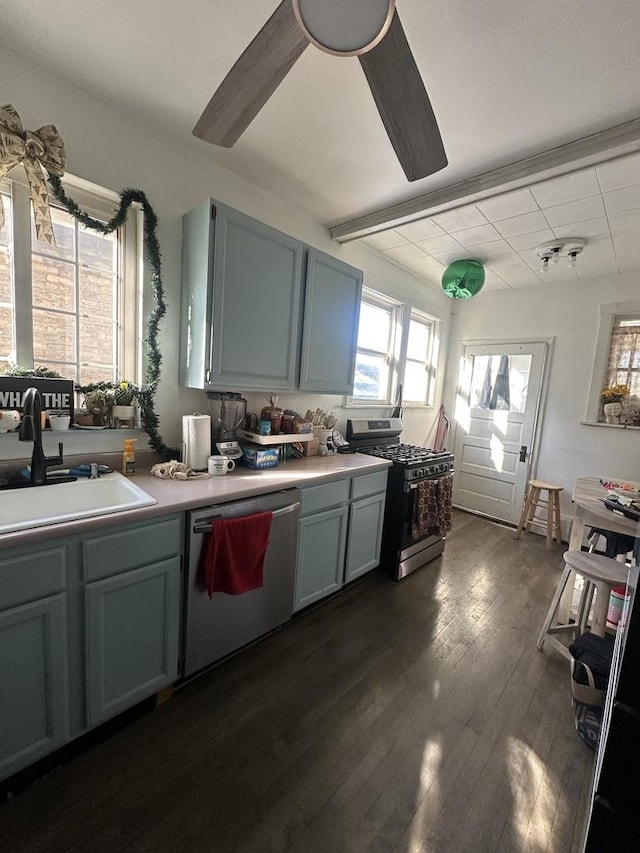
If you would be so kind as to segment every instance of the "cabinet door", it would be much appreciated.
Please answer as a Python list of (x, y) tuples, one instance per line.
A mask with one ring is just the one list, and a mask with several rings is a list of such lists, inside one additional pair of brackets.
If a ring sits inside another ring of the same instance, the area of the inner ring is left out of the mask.
[(294, 610), (298, 610), (314, 602), (339, 589), (342, 585), (345, 551), (348, 508), (343, 506), (303, 518), (299, 521), (299, 532)]
[(349, 529), (345, 573), (345, 582), (352, 580), (376, 567), (379, 563), (385, 502), (385, 492), (352, 503), (350, 507)]
[(66, 594), (61, 593), (42, 600), (22, 605), (0, 613), (0, 779), (8, 776), (62, 745), (68, 737), (67, 633)]
[(87, 697), (89, 723), (93, 726), (144, 699), (176, 679), (178, 666), (179, 599), (180, 593), (180, 557), (168, 560), (86, 585)]
[(352, 394), (355, 366), (359, 316), (362, 286), (362, 273), (337, 259), (309, 248), (307, 260), (303, 330), (299, 387), (303, 390), (340, 394)]
[(215, 222), (213, 312), (213, 336), (211, 350), (211, 374), (207, 382), (210, 387), (236, 387), (263, 389), (294, 389), (298, 352), (303, 246), (300, 242), (238, 212), (218, 205)]

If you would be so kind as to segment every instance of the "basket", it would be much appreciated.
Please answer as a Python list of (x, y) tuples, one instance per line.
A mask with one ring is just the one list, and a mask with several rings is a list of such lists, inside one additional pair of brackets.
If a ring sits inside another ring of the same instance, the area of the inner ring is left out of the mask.
[[(587, 664), (572, 657), (570, 670), (571, 678), (571, 689), (574, 700), (578, 703), (593, 706), (603, 706), (606, 695), (606, 690), (596, 687), (592, 670)], [(575, 671), (577, 664), (584, 668), (587, 677), (588, 685), (580, 684), (575, 677)]]

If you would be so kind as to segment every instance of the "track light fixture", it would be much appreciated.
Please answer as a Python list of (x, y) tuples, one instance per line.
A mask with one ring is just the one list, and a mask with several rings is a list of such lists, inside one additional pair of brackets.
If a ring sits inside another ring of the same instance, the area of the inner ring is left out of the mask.
[(583, 251), (586, 245), (586, 241), (581, 238), (565, 238), (564, 240), (551, 242), (537, 246), (535, 250), (537, 255), (541, 260), (541, 265), (540, 269), (542, 273), (547, 273), (549, 269), (549, 264), (558, 264), (561, 257), (566, 257), (569, 269), (575, 271), (577, 258), (579, 254)]

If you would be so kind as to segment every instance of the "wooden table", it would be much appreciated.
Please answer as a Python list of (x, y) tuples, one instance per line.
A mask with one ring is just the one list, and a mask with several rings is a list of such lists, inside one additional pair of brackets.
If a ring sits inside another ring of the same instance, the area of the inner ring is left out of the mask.
[(586, 528), (597, 527), (633, 537), (640, 536), (640, 524), (606, 508), (602, 502), (607, 495), (607, 489), (600, 484), (598, 478), (590, 477), (578, 478), (575, 484), (572, 497), (575, 506), (574, 516), (569, 543), (569, 550), (581, 550)]

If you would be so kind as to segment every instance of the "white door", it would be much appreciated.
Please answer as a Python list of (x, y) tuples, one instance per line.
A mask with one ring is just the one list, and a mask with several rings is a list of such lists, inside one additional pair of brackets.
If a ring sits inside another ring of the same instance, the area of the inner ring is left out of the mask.
[(455, 506), (506, 522), (517, 523), (520, 517), (529, 474), (542, 386), (547, 345), (543, 343), (513, 343), (509, 344), (466, 345), (461, 363), (455, 406), (455, 470), (453, 500)]

